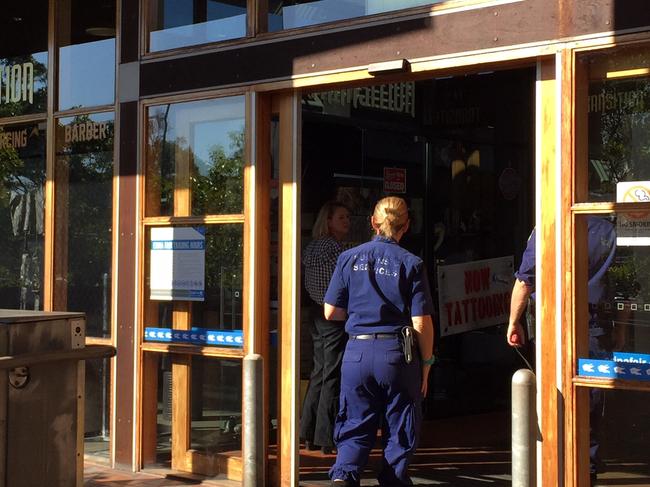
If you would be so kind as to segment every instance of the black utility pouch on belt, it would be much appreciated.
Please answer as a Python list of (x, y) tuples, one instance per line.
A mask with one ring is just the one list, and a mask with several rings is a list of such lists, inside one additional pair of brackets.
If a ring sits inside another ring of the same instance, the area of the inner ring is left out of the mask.
[(410, 364), (413, 358), (414, 338), (414, 331), (413, 327), (406, 326), (402, 328), (401, 333), (403, 338), (402, 342), (402, 346), (406, 364)]

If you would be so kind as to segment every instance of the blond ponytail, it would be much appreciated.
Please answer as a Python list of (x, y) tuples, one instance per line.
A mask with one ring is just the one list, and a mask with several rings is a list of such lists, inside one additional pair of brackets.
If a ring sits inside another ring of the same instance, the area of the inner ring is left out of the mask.
[(408, 208), (405, 201), (401, 198), (393, 196), (382, 198), (375, 206), (373, 217), (375, 224), (378, 228), (380, 234), (385, 237), (391, 238), (395, 238), (408, 222)]

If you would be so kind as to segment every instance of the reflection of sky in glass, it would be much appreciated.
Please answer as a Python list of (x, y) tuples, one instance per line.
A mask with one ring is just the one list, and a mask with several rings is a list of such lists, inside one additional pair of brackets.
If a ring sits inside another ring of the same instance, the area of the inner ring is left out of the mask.
[(115, 39), (111, 38), (99, 41), (63, 47), (59, 49), (59, 109), (63, 110), (72, 108), (110, 104), (114, 103), (115, 71)]
[(244, 130), (244, 119), (236, 119), (232, 120), (212, 121), (194, 125), (194, 136), (192, 144), (192, 149), (195, 156), (194, 160), (199, 172), (203, 175), (207, 175), (212, 163), (210, 156), (212, 149), (218, 146), (222, 146), (227, 157), (231, 157), (236, 149), (233, 145), (233, 141), (229, 134), (234, 133), (242, 133)]
[[(155, 131), (157, 137), (161, 137), (164, 131), (167, 142), (174, 142), (180, 147), (186, 147), (189, 141), (196, 163), (210, 164), (210, 152), (215, 147), (221, 145), (227, 156), (232, 156), (235, 149), (232, 145), (231, 133), (243, 133), (245, 123), (245, 100), (243, 96), (230, 97), (208, 100), (202, 100), (171, 105), (167, 118), (167, 126), (165, 132), (164, 117), (168, 105), (150, 107), (149, 118), (157, 120)], [(200, 167), (202, 175), (206, 167)]]
[(240, 6), (227, 4), (210, 0), (207, 1), (207, 22), (199, 22), (195, 23), (192, 3), (181, 0), (166, 0), (163, 7), (164, 13), (163, 25), (157, 27), (162, 30), (155, 30), (150, 33), (150, 51), (157, 51), (242, 37), (246, 36), (246, 11), (245, 2)]
[(444, 0), (318, 0), (316, 1), (295, 3), (278, 8), (274, 6), (274, 2), (270, 4), (270, 11), (275, 13), (269, 13), (269, 31), (302, 27), (385, 12), (438, 3)]
[(179, 26), (191, 24), (193, 21), (193, 2), (189, 2), (185, 0), (165, 0), (163, 8), (164, 22), (163, 28), (166, 29)]

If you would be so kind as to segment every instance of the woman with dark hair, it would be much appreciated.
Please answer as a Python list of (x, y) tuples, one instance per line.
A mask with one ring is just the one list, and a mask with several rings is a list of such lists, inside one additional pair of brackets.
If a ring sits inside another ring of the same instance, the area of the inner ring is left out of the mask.
[(329, 201), (321, 208), (312, 231), (314, 239), (304, 250), (303, 255), (305, 286), (312, 301), (312, 311), (313, 367), (303, 406), (300, 428), (300, 437), (305, 440), (306, 447), (311, 450), (321, 447), (323, 453), (331, 453), (334, 445), (333, 438), (333, 428), (339, 402), (341, 360), (347, 337), (342, 323), (325, 319), (323, 312), (323, 298), (339, 255), (344, 250), (341, 243), (349, 231), (350, 223), (349, 211), (343, 203)]

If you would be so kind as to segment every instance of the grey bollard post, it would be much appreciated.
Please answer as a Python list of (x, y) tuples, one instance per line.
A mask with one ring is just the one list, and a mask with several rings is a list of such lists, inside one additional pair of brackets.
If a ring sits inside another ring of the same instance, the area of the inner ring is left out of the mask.
[(243, 406), (244, 410), (243, 441), (243, 487), (264, 487), (266, 476), (265, 468), (266, 462), (264, 444), (264, 420), (263, 413), (264, 395), (263, 358), (258, 354), (249, 354), (244, 357), (243, 364)]
[(511, 413), (512, 431), (512, 487), (535, 487), (537, 478), (536, 465), (536, 433), (537, 429), (536, 412), (536, 382), (534, 373), (527, 369), (519, 369), (512, 376), (512, 409)]

